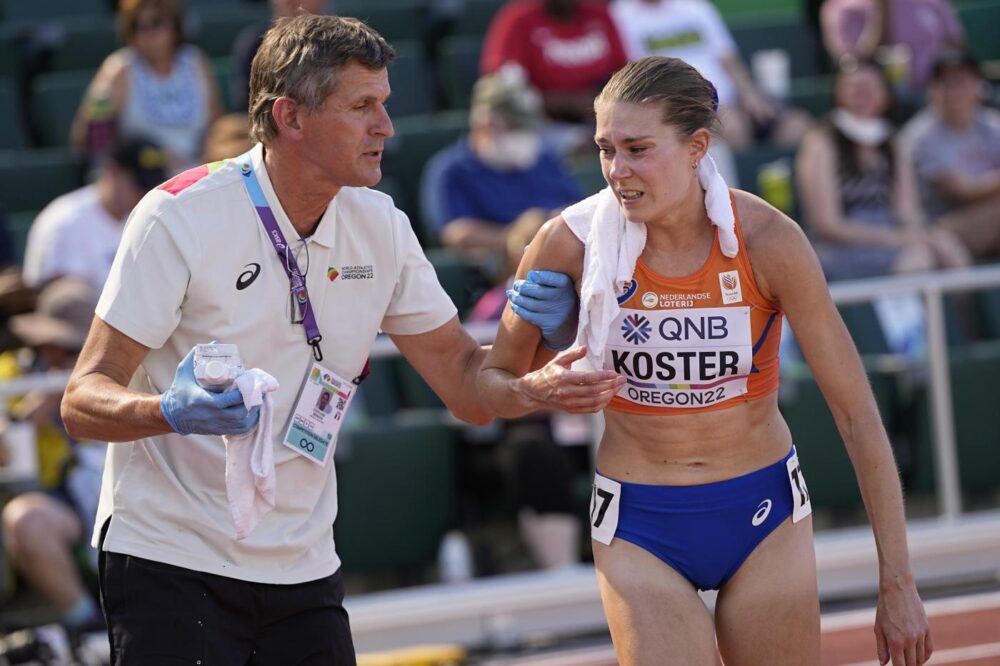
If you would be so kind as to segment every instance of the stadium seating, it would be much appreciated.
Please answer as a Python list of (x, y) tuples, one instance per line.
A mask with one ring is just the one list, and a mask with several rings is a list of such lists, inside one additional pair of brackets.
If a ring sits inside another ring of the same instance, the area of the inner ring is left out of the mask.
[(608, 185), (603, 175), (600, 161), (597, 155), (593, 155), (586, 158), (574, 161), (570, 167), (571, 172), (585, 194), (589, 196), (596, 193)]
[(455, 448), (458, 441), (457, 431), (442, 422), (442, 412), (434, 411), (400, 413), (395, 419), (375, 421), (351, 435), (349, 450), (337, 457), (340, 511), (335, 527), (337, 547), (346, 571), (358, 573), (392, 569), (413, 571), (434, 562), (441, 538), (454, 524), (456, 517), (456, 495)]
[(415, 230), (422, 242), (427, 241), (420, 222), (418, 208), (420, 179), (424, 165), (434, 153), (455, 141), (468, 130), (468, 111), (452, 111), (404, 117), (394, 122), (395, 136), (386, 142), (383, 166), (383, 172), (397, 181), (401, 187), (396, 205), (409, 213)]
[(791, 77), (812, 76), (820, 73), (820, 49), (816, 36), (803, 24), (801, 19), (795, 14), (783, 14), (775, 16), (762, 15), (749, 18), (730, 21), (728, 26), (748, 67), (752, 62), (753, 53), (761, 50), (781, 48), (788, 53), (791, 67), (790, 71)]
[(482, 47), (482, 38), (477, 36), (456, 36), (443, 40), (440, 47), (439, 60), (439, 73), (449, 108), (468, 108), (472, 88), (478, 77), (480, 56)]
[(41, 209), (53, 199), (82, 185), (80, 168), (74, 156), (65, 148), (0, 151), (0, 206), (11, 212), (35, 211)]
[(392, 93), (389, 103), (390, 113), (394, 119), (409, 115), (433, 113), (434, 109), (434, 93), (429, 68), (424, 55), (423, 45), (416, 41), (399, 41), (394, 44), (397, 56), (389, 68), (389, 77)]
[(7, 21), (32, 21), (36, 22), (58, 20), (73, 17), (109, 15), (111, 11), (107, 0), (45, 0), (41, 2), (30, 0), (0, 0), (0, 19)]
[[(781, 395), (780, 409), (789, 427), (804, 470), (814, 508), (846, 509), (860, 506), (861, 499), (854, 472), (833, 418), (815, 381), (811, 378), (782, 380), (786, 386)], [(883, 421), (890, 430), (892, 426), (892, 376), (872, 373), (869, 377)]]
[(27, 211), (10, 214), (7, 220), (14, 251), (14, 261), (20, 263), (23, 259), (23, 255), (31, 225), (39, 211)]
[(0, 149), (18, 149), (25, 148), (28, 143), (28, 139), (21, 115), (20, 98), (14, 81), (8, 77), (0, 77), (0, 127), (4, 127), (0, 134)]
[(248, 26), (269, 21), (271, 16), (268, 4), (250, 4), (239, 7), (238, 11), (224, 4), (214, 3), (191, 13), (189, 36), (193, 43), (203, 49), (209, 58), (228, 57), (239, 34)]
[[(992, 342), (962, 349), (951, 349), (950, 362), (951, 389), (961, 489), (967, 494), (996, 492), (1000, 487), (1000, 429), (996, 425), (996, 390), (990, 390), (1000, 372), (1000, 343)], [(918, 456), (914, 483), (916, 488), (929, 490), (935, 488), (933, 446), (934, 436), (932, 416), (927, 387), (922, 387), (915, 395), (914, 411), (918, 414), (915, 437)]]
[(374, 28), (391, 43), (395, 44), (399, 40), (420, 39), (426, 23), (426, 10), (422, 0), (381, 0), (377, 2), (368, 2), (356, 6), (351, 2), (344, 8), (337, 3), (336, 7), (337, 13), (357, 17)]
[(86, 90), (93, 77), (93, 71), (78, 71), (56, 72), (38, 75), (33, 82), (30, 108), (36, 132), (44, 146), (69, 146), (70, 132), (73, 120)]
[(36, 39), (45, 54), (41, 60), (40, 67), (44, 72), (91, 69), (96, 71), (105, 58), (121, 46), (114, 20), (109, 16), (71, 19), (61, 22), (57, 29), (41, 31), (37, 34)]
[(489, 25), (497, 11), (505, 4), (506, 0), (466, 0), (462, 12), (455, 21), (454, 34), (480, 37), (485, 34)]
[(979, 59), (994, 60), (1000, 59), (1000, 39), (998, 39), (998, 29), (1000, 29), (1000, 3), (996, 0), (985, 0), (987, 1), (965, 4), (957, 7), (957, 12), (966, 32), (967, 42)]

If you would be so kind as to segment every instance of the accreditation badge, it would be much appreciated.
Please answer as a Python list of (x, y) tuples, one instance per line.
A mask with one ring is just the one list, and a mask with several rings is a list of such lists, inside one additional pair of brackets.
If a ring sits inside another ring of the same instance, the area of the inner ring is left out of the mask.
[(314, 361), (300, 390), (288, 428), (283, 439), (284, 445), (316, 464), (325, 466), (332, 456), (340, 429), (357, 387), (351, 382), (342, 378), (332, 371)]

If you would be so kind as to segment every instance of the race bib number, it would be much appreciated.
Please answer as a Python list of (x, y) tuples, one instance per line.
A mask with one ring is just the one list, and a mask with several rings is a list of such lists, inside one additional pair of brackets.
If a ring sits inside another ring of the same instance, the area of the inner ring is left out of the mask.
[(793, 500), (793, 510), (792, 517), (793, 523), (797, 523), (811, 513), (811, 503), (808, 489), (797, 458), (797, 453), (793, 452), (793, 455), (786, 461), (787, 469)]
[(592, 491), (590, 518), (592, 539), (606, 545), (610, 545), (617, 529), (621, 489), (621, 483), (595, 473), (595, 478)]
[(340, 377), (335, 373), (317, 363), (313, 363), (300, 390), (288, 428), (283, 439), (283, 444), (312, 462), (324, 466), (328, 463), (336, 443), (339, 432), (357, 387), (351, 382)]
[(696, 408), (712, 405), (747, 393), (747, 378), (752, 368), (752, 345), (749, 307), (743, 307), (648, 310), (622, 309), (611, 331), (604, 360), (604, 367), (624, 376), (627, 382), (618, 393), (619, 397), (636, 404), (655, 407)]

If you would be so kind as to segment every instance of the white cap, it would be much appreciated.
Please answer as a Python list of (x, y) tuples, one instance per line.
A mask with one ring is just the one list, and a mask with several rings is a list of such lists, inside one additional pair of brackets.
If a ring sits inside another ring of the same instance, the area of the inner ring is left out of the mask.
[(226, 363), (216, 360), (212, 360), (205, 364), (203, 372), (205, 378), (212, 382), (216, 382), (230, 378), (229, 377), (228, 365)]

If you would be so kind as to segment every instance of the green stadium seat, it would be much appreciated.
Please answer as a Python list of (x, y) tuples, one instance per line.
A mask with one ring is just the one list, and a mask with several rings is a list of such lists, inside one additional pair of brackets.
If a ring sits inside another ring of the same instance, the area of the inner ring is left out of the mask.
[(434, 111), (434, 92), (428, 65), (425, 59), (422, 43), (412, 41), (401, 41), (394, 44), (397, 56), (393, 63), (389, 65), (389, 77), (392, 95), (389, 101), (389, 109), (394, 119), (407, 115), (424, 114)]
[(30, 39), (30, 26), (19, 23), (0, 23), (0, 76), (10, 77), (15, 80), (20, 80), (25, 66), (25, 46)]
[(443, 248), (434, 248), (426, 251), (426, 256), (433, 266), (440, 283), (457, 308), (461, 318), (475, 305), (476, 300), (483, 290), (490, 285), (485, 284), (485, 279), (475, 266), (462, 259), (456, 252)]
[(400, 357), (393, 359), (395, 374), (398, 383), (401, 409), (425, 409), (440, 410), (444, 409), (444, 404), (421, 376), (410, 364), (405, 358)]
[(756, 51), (782, 48), (788, 53), (790, 61), (790, 72), (792, 77), (811, 76), (820, 73), (819, 58), (820, 48), (814, 35), (796, 14), (784, 14), (780, 15), (756, 16), (736, 21), (729, 21), (729, 28), (743, 58), (749, 67), (752, 61), (752, 56)]
[(423, 0), (381, 0), (377, 2), (369, 2), (362, 6), (349, 6), (343, 9), (337, 3), (336, 8), (339, 14), (357, 17), (376, 30), (391, 43), (402, 40), (420, 39), (425, 26), (426, 8)]
[(228, 10), (238, 10), (251, 3), (247, 0), (185, 0), (185, 7), (190, 10), (199, 10), (207, 7), (208, 8), (216, 9), (222, 7)]
[(212, 71), (217, 85), (219, 89), (223, 108), (226, 111), (231, 111), (233, 108), (230, 98), (230, 94), (231, 88), (229, 83), (231, 71), (231, 60), (227, 57), (217, 57), (210, 59)]
[[(861, 498), (852, 466), (836, 425), (816, 382), (811, 378), (794, 380), (782, 380), (784, 384), (780, 409), (790, 429), (805, 475), (814, 509), (828, 508), (845, 509), (860, 506)], [(892, 406), (891, 402), (893, 378), (881, 373), (868, 376), (883, 420), (891, 431)]]
[[(798, 220), (794, 188), (794, 149), (765, 145), (734, 153), (734, 157), (740, 188), (758, 195), (781, 208), (780, 199), (791, 199), (790, 215)], [(773, 184), (761, 181), (762, 170), (775, 163), (780, 163), (788, 169), (788, 180)]]
[(0, 133), (0, 149), (19, 149), (27, 147), (28, 139), (21, 113), (21, 97), (18, 93), (15, 82), (8, 77), (0, 77), (0, 127), (4, 128)]
[(875, 311), (871, 303), (859, 303), (857, 304), (842, 305), (838, 308), (846, 326), (861, 356), (884, 354), (889, 353), (889, 347)]
[(14, 260), (17, 264), (23, 262), (25, 248), (29, 231), (34, 220), (37, 216), (39, 211), (26, 211), (8, 215), (8, 224), (14, 246)]
[(436, 152), (455, 141), (468, 130), (468, 111), (452, 111), (432, 114), (407, 116), (394, 121), (395, 135), (386, 142), (382, 173), (395, 179), (401, 185), (397, 206), (409, 214), (419, 237), (423, 236), (417, 205), (422, 171), (426, 163)]
[(53, 199), (82, 185), (81, 170), (77, 160), (69, 150), (58, 148), (35, 149), (0, 151), (0, 207), (14, 213), (41, 210)]
[(967, 4), (958, 7), (957, 12), (966, 32), (967, 43), (979, 59), (992, 60), (1000, 59), (1000, 39), (998, 39), (998, 28), (1000, 28), (1000, 3), (995, 0)]
[(105, 58), (121, 46), (114, 20), (110, 17), (95, 17), (84, 19), (70, 19), (65, 21), (45, 39), (46, 55), (42, 63), (43, 70), (48, 72), (91, 69), (95, 70), (101, 65)]
[(976, 292), (976, 299), (978, 304), (980, 320), (983, 324), (984, 332), (989, 339), (1000, 340), (1000, 289), (993, 289)]
[(457, 516), (456, 463), (457, 431), (442, 422), (443, 414), (439, 411), (402, 414), (393, 420), (377, 421), (352, 434), (349, 450), (337, 457), (338, 476), (339, 514), (334, 530), (338, 553), (348, 574), (394, 571), (416, 572), (435, 561), (441, 538), (455, 524)]
[(371, 418), (390, 418), (400, 409), (400, 401), (398, 384), (392, 359), (383, 358), (371, 360), (371, 373), (362, 384), (358, 395), (362, 396), (365, 413)]
[(111, 15), (111, 11), (107, 0), (45, 0), (41, 2), (29, 0), (0, 0), (0, 18), (6, 21), (44, 21), (59, 20), (64, 18), (90, 16), (95, 17)]
[(579, 160), (570, 165), (571, 172), (586, 196), (590, 196), (607, 187), (607, 182), (604, 178), (601, 167), (600, 161), (597, 155), (593, 155), (581, 160)]
[(240, 32), (248, 26), (269, 21), (271, 16), (268, 4), (247, 4), (236, 11), (230, 6), (216, 3), (211, 6), (205, 7), (191, 12), (191, 19), (192, 28), (189, 34), (192, 42), (203, 50), (209, 58), (229, 57), (234, 43)]
[(797, 0), (769, 0), (765, 3), (758, 0), (712, 0), (714, 4), (727, 23), (743, 20), (749, 17), (772, 16), (785, 17), (800, 14), (803, 5)]
[[(1000, 491), (1000, 431), (994, 418), (997, 406), (996, 392), (990, 389), (1000, 372), (1000, 344), (993, 342), (951, 351), (950, 363), (952, 398), (960, 480), (963, 493), (984, 494), (988, 495)], [(918, 420), (916, 439), (918, 456), (915, 483), (922, 490), (934, 488), (933, 426), (930, 401), (927, 389), (923, 388), (917, 395), (917, 412), (923, 417)]]
[(833, 85), (833, 76), (804, 76), (792, 80), (790, 95), (787, 101), (788, 105), (805, 110), (817, 118), (824, 116), (833, 108), (834, 102)]
[(94, 75), (93, 71), (79, 71), (57, 72), (39, 75), (32, 84), (31, 109), (37, 132), (44, 146), (69, 146), (70, 132), (73, 120), (88, 86)]
[(479, 75), (479, 64), (482, 47), (481, 37), (457, 36), (443, 40), (440, 47), (439, 62), (439, 73), (449, 108), (460, 109), (469, 107), (472, 88)]
[(483, 36), (495, 15), (507, 0), (466, 0), (463, 10), (456, 19), (453, 31), (455, 35)]

